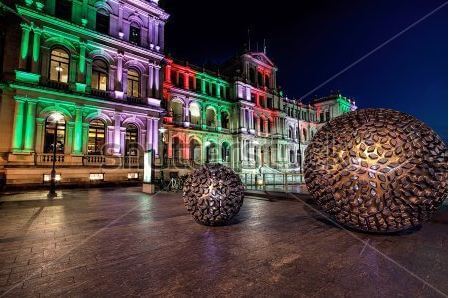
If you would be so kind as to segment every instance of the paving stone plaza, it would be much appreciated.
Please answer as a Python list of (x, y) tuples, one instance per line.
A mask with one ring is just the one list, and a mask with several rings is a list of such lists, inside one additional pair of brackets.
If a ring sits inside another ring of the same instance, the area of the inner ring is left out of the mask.
[(306, 196), (298, 197), (289, 193), (288, 198), (268, 199), (261, 196), (247, 196), (240, 212), (227, 227), (207, 227), (197, 224), (186, 211), (180, 193), (158, 193), (152, 196), (141, 193), (139, 188), (117, 188), (61, 190), (57, 199), (46, 200), (46, 190), (0, 195), (0, 295), (7, 297), (32, 296), (123, 296), (128, 295), (151, 296), (244, 296), (365, 297), (438, 297), (447, 295), (447, 206), (431, 222), (416, 230), (396, 235), (365, 234), (347, 231), (331, 224), (316, 212)]

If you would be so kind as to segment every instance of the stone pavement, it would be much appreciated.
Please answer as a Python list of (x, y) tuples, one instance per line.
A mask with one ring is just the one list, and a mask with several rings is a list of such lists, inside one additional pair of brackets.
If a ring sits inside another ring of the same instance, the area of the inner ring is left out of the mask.
[(370, 235), (345, 231), (326, 222), (304, 202), (296, 199), (274, 200), (252, 197), (246, 198), (240, 213), (228, 227), (206, 227), (196, 224), (185, 210), (180, 194), (161, 193), (151, 197), (139, 192), (139, 188), (106, 188), (108, 189), (64, 190), (58, 199), (51, 201), (45, 200), (45, 191), (0, 196), (0, 248), (0, 296), (126, 296), (131, 295), (154, 296), (286, 296), (323, 297), (389, 297), (393, 296), (420, 297), (436, 297), (447, 295), (447, 207), (430, 223), (415, 231), (396, 235)]

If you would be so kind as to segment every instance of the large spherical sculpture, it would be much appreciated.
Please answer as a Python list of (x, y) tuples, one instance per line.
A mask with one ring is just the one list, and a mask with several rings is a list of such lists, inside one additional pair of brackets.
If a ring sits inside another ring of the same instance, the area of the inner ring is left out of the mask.
[(317, 204), (340, 224), (360, 230), (374, 232), (394, 232), (407, 229), (429, 220), (447, 196), (447, 148), (440, 138), (426, 125), (412, 116), (392, 110), (380, 109), (366, 109), (352, 112), (336, 118), (325, 125), (320, 129), (306, 150), (305, 165), (305, 181), (310, 192)]
[(220, 225), (224, 225), (238, 213), (243, 203), (244, 191), (244, 187), (238, 175), (233, 172), (233, 170), (220, 164), (207, 164), (193, 171), (187, 178), (184, 184), (183, 195), (185, 205), (196, 221), (202, 224), (211, 226)]

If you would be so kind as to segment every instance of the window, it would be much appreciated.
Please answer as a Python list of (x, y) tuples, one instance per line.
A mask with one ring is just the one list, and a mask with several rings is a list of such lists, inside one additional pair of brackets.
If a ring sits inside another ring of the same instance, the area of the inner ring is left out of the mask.
[(99, 10), (96, 14), (96, 30), (101, 33), (105, 34), (109, 34), (109, 28), (110, 20), (108, 12), (107, 12), (103, 10)]
[(249, 71), (249, 75), (250, 83), (254, 84), (255, 82), (255, 71), (252, 67)]
[(105, 125), (102, 120), (97, 119), (96, 120), (92, 120), (89, 125), (88, 146), (88, 154), (91, 155), (102, 155), (103, 153), (103, 148), (105, 144)]
[(259, 121), (260, 126), (259, 124), (260, 128), (260, 132), (262, 132), (263, 134), (264, 130), (264, 121), (261, 117)]
[(188, 89), (193, 90), (194, 86), (194, 78), (191, 76), (188, 77), (188, 82), (189, 84)]
[(170, 79), (173, 85), (174, 83), (175, 87), (178, 83), (177, 79), (176, 78), (176, 71), (172, 70), (170, 74)]
[(303, 138), (304, 142), (307, 142), (307, 131), (304, 127), (303, 129)]
[(201, 90), (201, 84), (202, 86), (201, 81), (201, 79), (197, 78), (196, 81), (196, 91), (200, 92)]
[(50, 60), (50, 80), (64, 83), (68, 83), (69, 71), (69, 64), (70, 60), (69, 55), (66, 51), (60, 48), (56, 48), (51, 51)]
[(320, 113), (320, 122), (324, 122), (324, 113)]
[(55, 16), (62, 19), (69, 21), (71, 21), (72, 7), (72, 2), (68, 0), (56, 0), (55, 5)]
[(294, 150), (290, 150), (290, 155), (289, 153), (290, 157), (290, 163), (294, 163), (295, 161), (295, 154)]
[(137, 71), (133, 69), (129, 69), (128, 71), (127, 88), (127, 95), (133, 97), (140, 97), (140, 75)]
[(258, 84), (259, 86), (263, 86), (263, 77), (262, 73), (258, 72)]
[(130, 26), (129, 37), (129, 41), (134, 44), (139, 45), (140, 45), (140, 28), (137, 24), (133, 23)]
[(125, 143), (125, 152), (126, 156), (137, 156), (138, 154), (138, 130), (136, 125), (132, 124), (128, 124), (126, 128)]
[(223, 111), (221, 113), (221, 127), (227, 129), (229, 129), (229, 114), (227, 112)]
[(268, 120), (267, 125), (267, 132), (270, 133), (271, 133), (271, 122), (272, 121)]
[(329, 121), (330, 119), (330, 111), (326, 111), (326, 121)]
[(268, 89), (270, 86), (270, 79), (268, 75), (265, 75), (265, 85)]
[(108, 66), (107, 64), (104, 60), (100, 59), (96, 59), (93, 61), (92, 68), (92, 79), (91, 86), (93, 89), (105, 91), (107, 90), (108, 78)]
[(230, 148), (229, 144), (224, 142), (222, 145), (222, 162), (230, 162)]
[(184, 88), (184, 75), (181, 73), (179, 73), (178, 78), (177, 86), (181, 88)]
[[(44, 153), (53, 153), (54, 144), (56, 143), (56, 153), (60, 154), (64, 154), (65, 138), (65, 129), (66, 127), (64, 118), (59, 114), (53, 114), (46, 118), (45, 126), (44, 147)], [(55, 138), (55, 127), (56, 129), (56, 141)]]
[(273, 99), (271, 97), (267, 97), (267, 108), (272, 109), (273, 107)]

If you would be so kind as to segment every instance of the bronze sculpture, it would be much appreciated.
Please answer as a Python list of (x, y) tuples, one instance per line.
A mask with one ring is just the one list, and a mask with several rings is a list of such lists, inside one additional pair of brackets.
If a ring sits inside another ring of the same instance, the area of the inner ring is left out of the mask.
[(320, 129), (306, 150), (305, 165), (305, 181), (310, 192), (317, 204), (340, 224), (360, 230), (374, 232), (394, 232), (407, 229), (429, 220), (447, 196), (447, 148), (439, 136), (423, 123), (410, 115), (387, 109), (366, 109), (352, 112), (334, 119)]
[(234, 173), (232, 169), (220, 164), (207, 164), (193, 171), (187, 178), (184, 184), (183, 193), (183, 197), (185, 205), (188, 210), (197, 222), (209, 226), (223, 225), (229, 222), (239, 211), (243, 203), (244, 191), (244, 187), (238, 175)]

